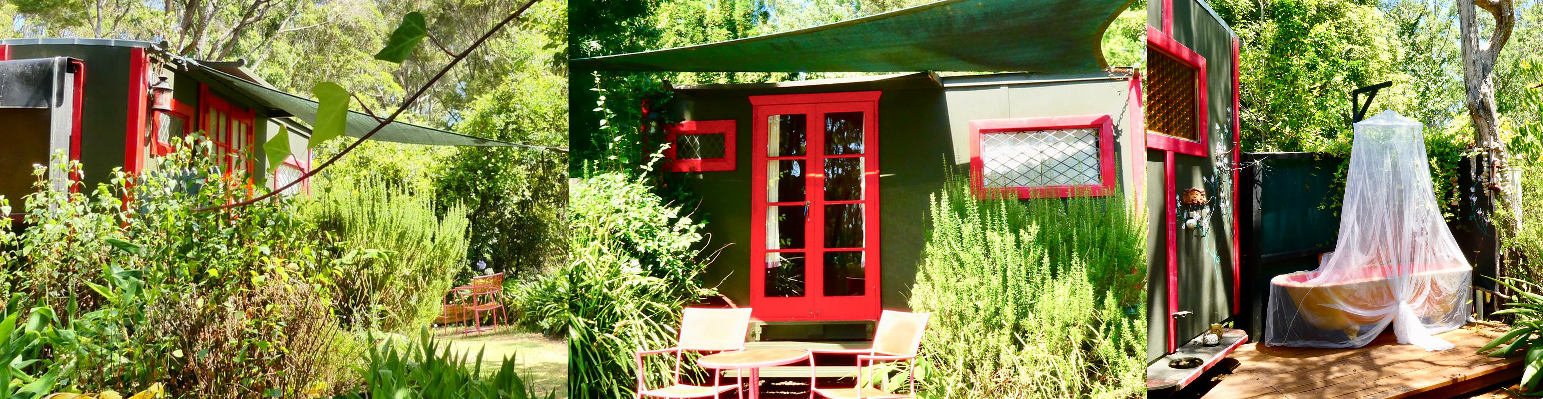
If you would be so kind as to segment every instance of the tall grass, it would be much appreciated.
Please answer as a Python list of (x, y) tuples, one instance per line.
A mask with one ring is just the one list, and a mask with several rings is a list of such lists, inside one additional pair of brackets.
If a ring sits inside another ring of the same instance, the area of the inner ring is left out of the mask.
[(375, 179), (362, 179), (352, 184), (329, 187), (317, 191), (312, 199), (299, 207), (306, 220), (315, 224), (328, 239), (324, 241), (334, 260), (334, 299), (339, 317), (353, 325), (395, 332), (410, 332), (428, 324), (441, 310), (442, 299), (459, 271), (468, 245), (466, 212), (460, 206), (450, 207), (441, 218), (435, 214), (433, 193), (413, 193)]
[[(646, 183), (622, 173), (608, 173), (574, 181), (571, 185), (570, 217), (572, 229), (572, 262), (567, 271), (572, 283), (569, 376), (570, 392), (575, 399), (632, 397), (638, 373), (632, 356), (639, 349), (660, 349), (673, 346), (682, 308), (713, 292), (703, 288), (701, 275), (706, 266), (694, 248), (701, 237), (699, 224), (652, 192)], [(651, 376), (661, 378), (663, 364), (657, 364)]]
[(967, 179), (952, 175), (946, 188), (931, 198), (932, 225), (910, 304), (915, 310), (934, 312), (923, 346), (923, 359), (929, 369), (922, 392), (925, 396), (943, 398), (1016, 398), (1139, 397), (1144, 393), (1144, 331), (1145, 231), (1141, 217), (1130, 214), (1122, 197), (1026, 200), (978, 199), (969, 191)]

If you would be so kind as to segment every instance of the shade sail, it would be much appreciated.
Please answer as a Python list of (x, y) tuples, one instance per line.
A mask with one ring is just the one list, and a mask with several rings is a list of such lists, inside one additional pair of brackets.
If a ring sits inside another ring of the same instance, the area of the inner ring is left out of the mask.
[(782, 33), (676, 48), (571, 60), (574, 69), (630, 71), (731, 72), (821, 72), (1014, 71), (1057, 74), (1093, 72), (1104, 68), (1100, 45), (1103, 29), (1131, 2), (1127, 0), (947, 0), (851, 20)]
[[(267, 108), (277, 110), (311, 124), (315, 121), (318, 103), (314, 101), (225, 73), (210, 65), (190, 62), (190, 74), (207, 84), (216, 84), (240, 93)], [(369, 138), (374, 140), (413, 144), (463, 146), (522, 146), (515, 144), (469, 136), (403, 122), (393, 122)], [(379, 124), (377, 120), (366, 114), (350, 111), (347, 120), (346, 136), (362, 137)]]

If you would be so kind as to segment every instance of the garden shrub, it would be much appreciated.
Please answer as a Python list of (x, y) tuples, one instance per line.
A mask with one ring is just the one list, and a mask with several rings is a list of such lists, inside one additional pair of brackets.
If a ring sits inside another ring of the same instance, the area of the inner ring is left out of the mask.
[(572, 261), (565, 273), (570, 276), (572, 293), (569, 339), (571, 396), (578, 399), (632, 397), (638, 373), (632, 356), (640, 348), (666, 348), (675, 344), (675, 327), (679, 325), (682, 309), (715, 291), (703, 287), (701, 276), (706, 266), (695, 246), (701, 238), (701, 225), (682, 212), (681, 208), (660, 199), (641, 179), (619, 172), (608, 172), (573, 181), (571, 185), (570, 222), (572, 229)]
[(504, 303), (508, 306), (510, 319), (514, 320), (530, 331), (539, 332), (548, 337), (560, 337), (566, 334), (568, 325), (569, 304), (572, 297), (568, 273), (544, 273), (534, 278), (518, 281), (506, 293)]
[(325, 237), (326, 256), (335, 259), (331, 279), (338, 316), (350, 325), (395, 332), (412, 331), (428, 324), (440, 314), (443, 298), (460, 269), (468, 243), (466, 211), (458, 206), (449, 206), (442, 218), (435, 214), (433, 192), (414, 193), (375, 179), (360, 179), (347, 186), (329, 186), (316, 191), (314, 197), (299, 206), (300, 212), (309, 223), (313, 223)]
[(1137, 215), (1130, 214), (1122, 197), (1028, 200), (976, 199), (963, 179), (951, 176), (946, 188), (932, 197), (932, 224), (910, 303), (913, 310), (933, 313), (923, 344), (922, 362), (927, 370), (921, 389), (923, 396), (944, 398), (1008, 398), (1139, 397), (1144, 394), (1145, 329), (1144, 325), (1145, 229)]

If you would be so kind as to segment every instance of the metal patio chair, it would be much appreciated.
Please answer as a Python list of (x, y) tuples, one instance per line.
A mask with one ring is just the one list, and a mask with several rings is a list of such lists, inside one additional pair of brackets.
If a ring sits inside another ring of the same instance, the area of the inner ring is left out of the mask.
[[(872, 347), (865, 349), (811, 349), (811, 370), (810, 391), (811, 399), (817, 396), (832, 399), (870, 399), (893, 398), (915, 398), (915, 361), (930, 313), (916, 313), (884, 310), (876, 328)], [(852, 388), (818, 388), (815, 384), (818, 371), (813, 356), (820, 354), (834, 354), (857, 355), (857, 363), (858, 371), (857, 382)], [(875, 363), (905, 361), (910, 366), (908, 380), (910, 386), (909, 393), (901, 394), (870, 386), (864, 386), (871, 376), (863, 372), (872, 368)], [(864, 360), (868, 362), (868, 367), (863, 367)]]
[[(465, 306), (465, 311), (471, 313), (475, 328), (465, 331), (468, 333), (492, 330), (496, 329), (501, 315), (507, 325), (508, 320), (505, 309), (499, 298), (502, 293), (504, 273), (498, 273), (489, 275), (474, 277), (466, 288), (469, 293), (469, 302)], [(484, 313), (492, 313), (491, 324), (487, 329), (483, 328), (481, 323)]]
[[(706, 353), (744, 350), (752, 308), (728, 309), (684, 308), (677, 345), (671, 348), (639, 351), (635, 354), (638, 382), (636, 398), (652, 397), (659, 398), (715, 398), (723, 393), (740, 387), (741, 378), (736, 376), (734, 385), (720, 385), (721, 372), (713, 371), (713, 384), (709, 386), (690, 385), (682, 381), (681, 374), (684, 352)], [(671, 385), (657, 388), (648, 388), (646, 381), (645, 355), (675, 353), (676, 362)], [(744, 391), (738, 390), (735, 397), (742, 397)]]

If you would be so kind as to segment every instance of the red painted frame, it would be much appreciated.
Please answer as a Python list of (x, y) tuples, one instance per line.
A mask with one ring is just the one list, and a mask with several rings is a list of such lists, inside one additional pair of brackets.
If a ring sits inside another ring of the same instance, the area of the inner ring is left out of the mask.
[[(687, 121), (668, 126), (666, 130), (666, 139), (671, 145), (664, 153), (667, 169), (672, 172), (694, 172), (731, 171), (735, 169), (737, 152), (736, 139), (736, 124), (734, 120), (716, 120), (712, 121)], [(725, 138), (724, 156), (720, 158), (680, 159), (676, 157), (676, 142), (679, 135), (709, 135), (720, 134)]]
[[(768, 321), (832, 320), (877, 320), (881, 312), (880, 255), (879, 146), (878, 101), (881, 91), (834, 93), (749, 96), (753, 111), (751, 242), (751, 288), (750, 303), (757, 319)], [(823, 297), (823, 255), (833, 249), (824, 247), (824, 205), (860, 203), (864, 205), (864, 245), (860, 248), (841, 248), (841, 252), (863, 250), (864, 268), (864, 296)], [(805, 257), (805, 297), (765, 297), (765, 265), (767, 253), (802, 253)], [(832, 112), (864, 112), (864, 154), (825, 156), (823, 114)], [(823, 158), (860, 158), (864, 160), (863, 199), (851, 201), (824, 201)], [(768, 207), (806, 205), (805, 249), (766, 249), (766, 216)], [(804, 159), (806, 168), (820, 173), (805, 173), (806, 201), (767, 203), (767, 161)], [(767, 121), (770, 115), (807, 114), (806, 150), (803, 156), (773, 157), (767, 155)]]
[[(81, 153), (82, 117), (82, 110), (84, 95), (84, 90), (86, 79), (86, 65), (82, 60), (74, 59), (70, 59), (70, 64), (75, 67), (74, 78), (73, 105), (72, 126), (69, 157), (74, 161), (80, 161)], [(78, 180), (82, 176), (75, 175), (68, 177), (74, 180)], [(78, 187), (72, 188), (78, 190)]]
[(146, 131), (148, 127), (149, 107), (149, 78), (147, 74), (150, 66), (149, 59), (145, 53), (145, 48), (136, 48), (130, 49), (128, 93), (126, 139), (124, 170), (131, 173), (137, 173), (143, 171), (143, 155), (142, 151), (145, 146)]
[(1175, 40), (1170, 36), (1148, 25), (1148, 47), (1173, 58), (1181, 63), (1194, 69), (1196, 74), (1196, 136), (1198, 140), (1188, 140), (1168, 135), (1149, 133), (1145, 134), (1149, 147), (1190, 155), (1207, 156), (1208, 137), (1207, 114), (1208, 101), (1207, 96), (1206, 59)]
[[(1128, 89), (1129, 126), (1127, 131), (1132, 139), (1135, 148), (1146, 148), (1145, 136), (1144, 105), (1141, 76), (1139, 71), (1134, 71)], [(1132, 156), (1130, 160), (1134, 190), (1133, 201), (1142, 201), (1142, 196), (1145, 192), (1145, 167), (1146, 161), (1144, 156)]]
[[(1003, 194), (1014, 193), (1018, 199), (1041, 198), (1064, 198), (1086, 196), (1106, 196), (1114, 194), (1117, 178), (1112, 119), (1108, 114), (1088, 115), (980, 120), (969, 121), (971, 136), (970, 149), (971, 189), (980, 198), (1001, 198)], [(1100, 184), (1084, 185), (1064, 185), (1029, 187), (984, 187), (983, 165), (980, 143), (985, 134), (1004, 134), (1028, 131), (1039, 131), (1084, 128), (1099, 128)]]
[[(301, 181), (298, 187), (301, 193), (310, 194), (310, 189), (309, 179), (303, 176), (310, 171), (312, 160), (308, 149), (307, 157), (303, 165), (298, 157), (291, 155), (283, 161), (283, 165), (293, 168), (301, 172)], [(276, 189), (280, 187), (277, 178), (277, 168), (274, 171), (274, 178), (270, 180), (270, 189)]]
[(1241, 154), (1240, 105), (1240, 40), (1234, 36), (1232, 40), (1232, 85), (1233, 93), (1232, 116), (1233, 147), (1232, 158), (1232, 176), (1233, 234), (1232, 238), (1233, 272), (1233, 313), (1237, 313), (1241, 310), (1240, 271), (1240, 263), (1242, 259), (1240, 255), (1239, 236), (1240, 231), (1239, 222), (1240, 209), (1238, 199), (1239, 189), (1238, 185), (1239, 179), (1238, 167)]
[[(200, 100), (199, 125), (212, 143), (224, 153), (218, 154), (223, 157), (220, 161), (227, 169), (227, 173), (234, 170), (235, 164), (227, 155), (240, 152), (239, 156), (244, 157), (246, 162), (246, 172), (249, 178), (255, 172), (254, 157), (250, 152), (255, 146), (255, 112), (235, 105), (209, 91), (207, 86), (200, 85)], [(216, 131), (209, 113), (211, 109), (222, 113), (228, 122), (224, 131)], [(236, 133), (235, 124), (245, 124), (244, 145), (239, 148), (233, 143), (234, 139), (232, 134)]]
[(174, 99), (172, 101), (172, 111), (152, 111), (150, 127), (150, 145), (152, 153), (157, 156), (163, 156), (169, 154), (172, 150), (170, 143), (170, 137), (162, 137), (166, 133), (160, 131), (159, 125), (156, 121), (159, 114), (167, 114), (173, 117), (183, 119), (184, 130), (192, 129), (196, 129), (193, 107)]

